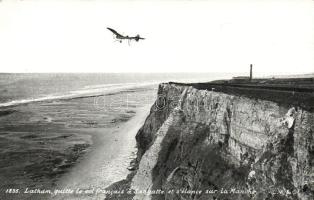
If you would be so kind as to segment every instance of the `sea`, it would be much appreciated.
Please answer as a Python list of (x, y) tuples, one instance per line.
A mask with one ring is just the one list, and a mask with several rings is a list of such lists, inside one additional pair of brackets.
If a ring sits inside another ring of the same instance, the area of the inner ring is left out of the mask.
[[(0, 199), (57, 199), (56, 189), (86, 189), (105, 188), (114, 182), (125, 178), (128, 172), (129, 163), (136, 157), (136, 148), (135, 135), (143, 123), (156, 98), (159, 83), (171, 81), (182, 82), (206, 82), (216, 79), (230, 78), (230, 74), (208, 73), (163, 73), (159, 74), (131, 73), (98, 73), (90, 74), (66, 73), (42, 74), (32, 73), (26, 74), (20, 73), (18, 74), (0, 74)], [(87, 196), (73, 196), (69, 195), (65, 197), (61, 195), (59, 199), (96, 199), (91, 194)], [(51, 192), (46, 194), (39, 193), (45, 190)]]

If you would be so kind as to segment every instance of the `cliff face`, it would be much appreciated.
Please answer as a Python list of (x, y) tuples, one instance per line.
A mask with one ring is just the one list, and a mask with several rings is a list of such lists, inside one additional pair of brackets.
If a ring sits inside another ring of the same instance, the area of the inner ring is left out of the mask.
[[(132, 180), (131, 188), (137, 192), (134, 199), (216, 199), (273, 199), (297, 199), (308, 200), (314, 198), (314, 116), (313, 112), (296, 107), (281, 106), (274, 102), (243, 97), (219, 92), (195, 89), (191, 87), (172, 84), (160, 84), (158, 92), (158, 98), (151, 111), (145, 123), (136, 136), (138, 147), (138, 169)], [(146, 193), (158, 191), (160, 189), (165, 193), (156, 195)], [(146, 191), (145, 195), (139, 193)]]

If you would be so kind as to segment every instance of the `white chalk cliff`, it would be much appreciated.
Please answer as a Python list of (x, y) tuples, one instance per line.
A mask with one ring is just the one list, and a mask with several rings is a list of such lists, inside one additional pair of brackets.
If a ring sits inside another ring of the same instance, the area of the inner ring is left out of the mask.
[[(275, 102), (208, 90), (200, 90), (192, 87), (173, 84), (160, 84), (158, 92), (159, 96), (143, 126), (137, 134), (138, 156), (138, 169), (131, 181), (131, 189), (138, 191), (152, 191), (160, 189), (164, 191), (176, 191), (180, 190), (183, 192), (167, 192), (162, 195), (137, 194), (132, 198), (137, 200), (146, 199), (195, 199), (206, 200), (215, 198), (240, 200), (251, 199), (261, 200), (270, 199), (298, 199), (307, 200), (314, 199), (313, 190), (314, 186), (314, 112), (294, 106), (280, 105)], [(205, 190), (221, 191), (222, 188), (228, 190), (228, 195), (217, 192), (206, 195)], [(186, 191), (204, 191), (197, 193), (190, 193)]]

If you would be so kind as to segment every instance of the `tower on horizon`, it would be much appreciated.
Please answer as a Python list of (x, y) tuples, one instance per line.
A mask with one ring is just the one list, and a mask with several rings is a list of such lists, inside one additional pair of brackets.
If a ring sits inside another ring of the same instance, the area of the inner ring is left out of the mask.
[(253, 78), (252, 70), (253, 66), (254, 65), (250, 64), (250, 82)]

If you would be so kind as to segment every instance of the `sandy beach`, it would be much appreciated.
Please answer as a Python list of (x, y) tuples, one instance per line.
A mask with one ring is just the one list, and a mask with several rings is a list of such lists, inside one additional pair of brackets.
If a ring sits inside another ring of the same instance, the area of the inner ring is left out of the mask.
[[(101, 188), (105, 189), (108, 185), (125, 178), (129, 172), (128, 168), (131, 160), (135, 157), (136, 149), (135, 135), (143, 123), (156, 94), (156, 88), (150, 85), (149, 87), (129, 88), (102, 95), (70, 99), (64, 99), (30, 103), (17, 106), (1, 108), (0, 127), (0, 174), (1, 184), (0, 199), (48, 199), (52, 197), (52, 199), (94, 199), (98, 196), (78, 194), (63, 194), (53, 195), (55, 190), (78, 189), (87, 190)], [(7, 189), (18, 189), (18, 193), (8, 193)]]
[[(92, 138), (94, 145), (93, 149), (85, 155), (85, 158), (67, 174), (58, 181), (56, 188), (62, 190), (70, 188), (74, 190), (81, 189), (82, 191), (93, 190), (93, 194), (74, 194), (64, 195), (58, 194), (52, 197), (52, 199), (104, 199), (105, 195), (101, 193), (96, 194), (96, 191), (103, 190), (111, 184), (115, 182), (124, 179), (128, 174), (130, 170), (126, 169), (130, 166), (130, 162), (136, 157), (136, 146), (135, 135), (144, 122), (145, 119), (149, 112), (149, 105), (137, 109), (134, 117), (127, 122), (118, 127), (115, 127), (96, 131)], [(104, 132), (107, 134), (102, 134), (97, 132)], [(113, 152), (111, 153), (105, 153), (107, 152)]]

